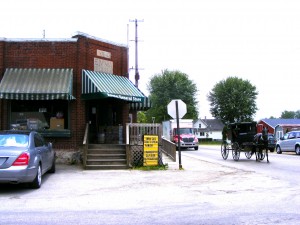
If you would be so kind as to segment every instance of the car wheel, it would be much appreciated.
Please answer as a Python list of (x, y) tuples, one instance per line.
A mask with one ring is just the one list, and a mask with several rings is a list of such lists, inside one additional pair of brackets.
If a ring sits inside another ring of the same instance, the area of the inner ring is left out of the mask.
[(297, 146), (296, 147), (295, 151), (297, 155), (300, 155), (300, 146), (299, 145)]
[(42, 181), (42, 172), (41, 165), (39, 164), (36, 176), (32, 183), (31, 182), (31, 187), (35, 189), (37, 189), (41, 187)]
[(269, 148), (270, 152), (274, 152), (275, 148)]
[(194, 147), (195, 150), (198, 150), (198, 147)]
[(277, 154), (281, 154), (282, 152), (280, 146), (276, 146), (276, 150)]
[(47, 172), (51, 173), (55, 173), (56, 170), (55, 165), (55, 159), (54, 157), (52, 164), (52, 165), (49, 171)]

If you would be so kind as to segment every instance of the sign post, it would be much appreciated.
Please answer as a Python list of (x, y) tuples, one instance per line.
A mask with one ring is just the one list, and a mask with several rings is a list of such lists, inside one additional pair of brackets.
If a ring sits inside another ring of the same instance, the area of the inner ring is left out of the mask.
[(177, 125), (177, 129), (178, 143), (178, 147), (179, 165), (179, 169), (182, 169), (181, 156), (180, 139), (180, 130), (179, 119), (180, 119), (186, 114), (187, 110), (186, 105), (183, 101), (179, 99), (175, 99), (170, 102), (167, 107), (168, 107), (168, 114), (174, 119), (176, 119)]

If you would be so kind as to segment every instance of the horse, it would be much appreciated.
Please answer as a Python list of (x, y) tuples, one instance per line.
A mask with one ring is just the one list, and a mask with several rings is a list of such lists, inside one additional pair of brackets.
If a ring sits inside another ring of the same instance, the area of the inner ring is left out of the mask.
[[(266, 153), (267, 161), (269, 164), (268, 153), (268, 131), (266, 127), (264, 127), (261, 135), (258, 135), (256, 140), (254, 140), (255, 144), (253, 149), (252, 150), (252, 154), (254, 154), (255, 152), (256, 157), (256, 161), (260, 161), (264, 159), (263, 151), (265, 148)], [(257, 149), (258, 147), (258, 151)]]

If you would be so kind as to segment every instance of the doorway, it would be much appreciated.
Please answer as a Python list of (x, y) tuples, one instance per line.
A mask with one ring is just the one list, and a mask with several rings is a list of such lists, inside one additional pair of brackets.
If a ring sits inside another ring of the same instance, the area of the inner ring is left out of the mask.
[(96, 100), (89, 100), (87, 105), (88, 119), (90, 126), (89, 139), (90, 143), (105, 143), (109, 144), (117, 142), (119, 138), (120, 133), (119, 128), (122, 123), (122, 105), (124, 102), (119, 100), (113, 99), (100, 99)]

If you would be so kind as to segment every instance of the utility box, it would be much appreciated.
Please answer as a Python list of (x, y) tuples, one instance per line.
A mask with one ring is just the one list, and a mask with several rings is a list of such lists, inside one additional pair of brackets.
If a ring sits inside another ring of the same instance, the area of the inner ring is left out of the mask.
[(53, 118), (50, 118), (50, 129), (64, 129), (64, 119), (59, 119), (55, 117), (51, 117)]

